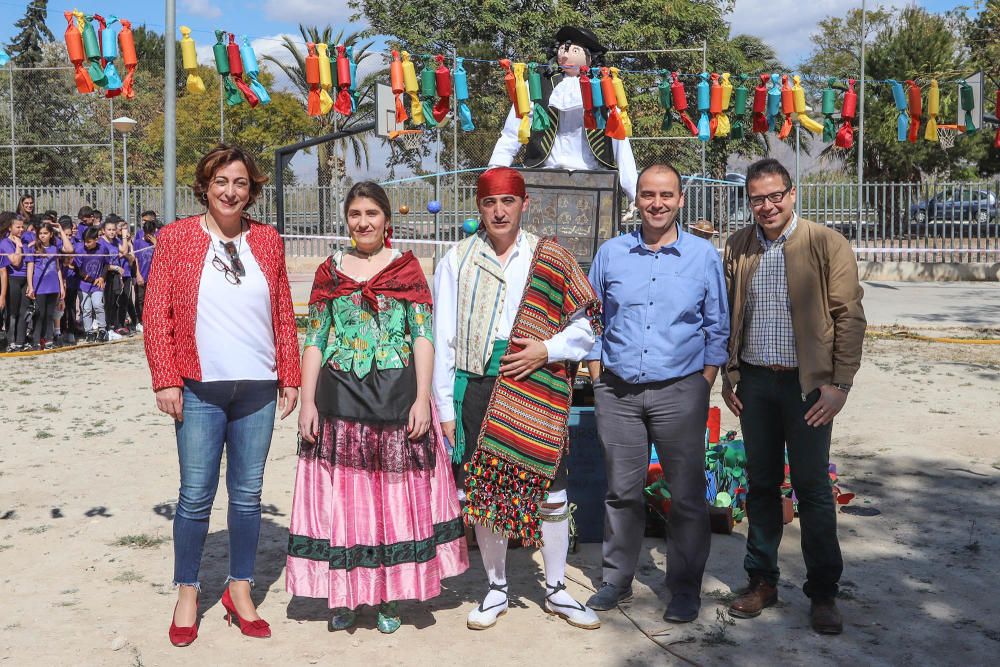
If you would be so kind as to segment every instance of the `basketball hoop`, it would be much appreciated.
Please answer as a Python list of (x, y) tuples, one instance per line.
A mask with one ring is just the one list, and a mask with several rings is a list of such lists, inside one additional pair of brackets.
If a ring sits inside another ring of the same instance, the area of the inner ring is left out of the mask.
[(957, 125), (947, 124), (938, 125), (938, 138), (941, 148), (946, 151), (954, 147), (957, 137), (964, 129)]
[(388, 136), (390, 140), (399, 142), (404, 150), (411, 151), (418, 150), (421, 145), (423, 131), (418, 129), (406, 129), (389, 132)]

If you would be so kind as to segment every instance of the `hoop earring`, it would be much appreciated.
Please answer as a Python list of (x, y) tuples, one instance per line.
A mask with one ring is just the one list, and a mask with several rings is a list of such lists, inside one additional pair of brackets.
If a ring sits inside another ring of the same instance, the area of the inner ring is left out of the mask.
[(207, 193), (202, 193), (201, 197), (200, 198), (202, 202), (207, 204)]

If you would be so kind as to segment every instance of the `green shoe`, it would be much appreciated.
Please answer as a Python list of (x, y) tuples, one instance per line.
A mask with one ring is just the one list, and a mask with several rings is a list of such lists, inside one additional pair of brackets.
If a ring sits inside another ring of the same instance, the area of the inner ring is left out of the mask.
[(399, 629), (401, 622), (399, 616), (396, 602), (385, 602), (380, 605), (377, 620), (377, 627), (379, 631), (385, 634), (390, 634)]
[(354, 610), (342, 607), (334, 609), (331, 617), (328, 622), (328, 631), (332, 632), (352, 628), (356, 622), (357, 614)]

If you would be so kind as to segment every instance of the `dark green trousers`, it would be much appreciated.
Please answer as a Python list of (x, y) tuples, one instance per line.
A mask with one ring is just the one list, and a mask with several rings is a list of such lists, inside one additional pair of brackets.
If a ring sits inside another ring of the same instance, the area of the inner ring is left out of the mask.
[(801, 546), (808, 576), (802, 589), (809, 598), (835, 598), (843, 568), (843, 562), (836, 531), (836, 516), (828, 470), (832, 424), (813, 428), (806, 423), (804, 415), (819, 398), (819, 389), (802, 397), (797, 371), (776, 371), (740, 363), (741, 377), (736, 393), (744, 407), (740, 419), (746, 448), (748, 480), (747, 509), (749, 528), (744, 566), (750, 577), (759, 576), (773, 586), (779, 579), (778, 550), (783, 531), (781, 488), (784, 478), (784, 452), (787, 445), (791, 483), (797, 497), (801, 536)]

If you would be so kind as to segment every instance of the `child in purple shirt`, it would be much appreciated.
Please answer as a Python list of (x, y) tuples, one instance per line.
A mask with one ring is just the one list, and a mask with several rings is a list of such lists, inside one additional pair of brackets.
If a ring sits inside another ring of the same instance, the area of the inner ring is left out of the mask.
[(23, 239), (24, 221), (17, 215), (9, 212), (0, 214), (0, 251), (6, 264), (7, 279), (6, 308), (8, 352), (17, 352), (22, 350), (25, 345), (27, 317), (30, 301), (26, 296), (26, 263), (24, 254), (31, 251)]
[(135, 301), (138, 323), (136, 329), (142, 332), (142, 322), (145, 292), (156, 242), (156, 236), (158, 228), (157, 222), (154, 217), (143, 221), (142, 234), (137, 236), (133, 244), (133, 253), (135, 260), (135, 291), (136, 297)]
[(27, 297), (35, 300), (35, 315), (31, 349), (39, 351), (43, 336), (45, 340), (45, 349), (54, 349), (54, 319), (59, 301), (65, 298), (65, 288), (56, 238), (61, 235), (54, 225), (47, 223), (38, 228), (36, 241), (31, 246), (32, 253), (27, 259)]
[(104, 248), (99, 241), (100, 234), (97, 228), (91, 227), (84, 234), (84, 241), (75, 246), (73, 264), (80, 278), (80, 311), (87, 342), (107, 339), (104, 301), (105, 276), (107, 272), (109, 261)]

